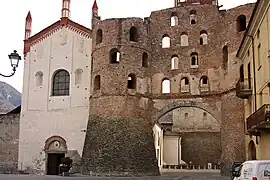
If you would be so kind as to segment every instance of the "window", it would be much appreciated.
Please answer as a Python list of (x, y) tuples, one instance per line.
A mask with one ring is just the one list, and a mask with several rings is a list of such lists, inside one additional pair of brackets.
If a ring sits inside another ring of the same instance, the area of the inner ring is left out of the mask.
[(196, 10), (192, 10), (191, 12), (190, 10), (190, 24), (196, 24), (196, 14), (197, 14)]
[(188, 113), (185, 113), (185, 120), (188, 120)]
[(208, 35), (206, 30), (202, 30), (200, 33), (200, 45), (204, 45), (208, 44)]
[(177, 26), (178, 24), (178, 17), (176, 12), (173, 12), (171, 15), (171, 26)]
[(56, 71), (53, 77), (52, 90), (52, 96), (67, 96), (69, 95), (70, 83), (70, 76), (68, 71), (61, 69)]
[(162, 40), (162, 48), (169, 48), (170, 46), (170, 37), (167, 35), (163, 35)]
[(78, 85), (82, 83), (82, 73), (83, 73), (82, 69), (77, 69), (75, 72), (75, 85)]
[(202, 76), (200, 80), (200, 91), (203, 92), (208, 92), (209, 91), (209, 87), (208, 78), (207, 76)]
[(171, 69), (173, 69), (171, 70), (178, 69), (179, 61), (179, 59), (177, 55), (173, 55), (171, 58)]
[(162, 82), (162, 93), (165, 94), (170, 93), (170, 80), (168, 79), (163, 79)]
[(189, 86), (189, 79), (187, 77), (183, 77), (181, 80), (180, 86), (181, 90), (180, 88), (181, 92), (189, 92), (190, 91)]
[(35, 76), (36, 78), (36, 86), (42, 86), (43, 84), (43, 74), (40, 70), (39, 72), (37, 72)]
[(142, 67), (148, 68), (148, 62), (149, 64), (148, 59), (148, 54), (144, 52), (142, 56)]
[(243, 82), (244, 82), (244, 67), (243, 63), (240, 67), (240, 81)]
[(222, 50), (223, 54), (223, 68), (226, 70), (228, 66), (228, 47), (229, 46), (225, 45)]
[(207, 85), (208, 84), (208, 80), (207, 76), (203, 76), (202, 75), (200, 84), (203, 85)]
[(251, 69), (250, 64), (249, 62), (247, 67), (248, 71), (248, 88), (251, 89)]
[(120, 57), (121, 55), (118, 49), (115, 48), (111, 50), (109, 54), (110, 56), (110, 63), (115, 64), (115, 63), (119, 63), (120, 61)]
[(185, 32), (184, 31), (181, 35), (181, 46), (189, 46), (188, 34)]
[(257, 37), (259, 40), (260, 36), (260, 29), (258, 29), (257, 33)]
[(100, 29), (98, 29), (96, 36), (96, 44), (102, 43), (102, 37), (103, 39), (102, 34), (102, 30)]
[(136, 89), (136, 76), (133, 74), (129, 74), (128, 77), (128, 83), (127, 88), (130, 89)]
[(259, 43), (257, 52), (258, 56), (257, 54), (258, 58), (258, 69), (261, 65), (261, 60), (260, 55), (261, 57), (261, 43), (260, 45)]
[(241, 32), (246, 30), (246, 16), (245, 15), (242, 15), (238, 16), (238, 17), (236, 21), (237, 25), (236, 24), (237, 28), (236, 26), (238, 32)]
[(203, 120), (206, 121), (207, 119), (207, 113), (205, 112), (203, 112)]
[(196, 52), (194, 52), (190, 54), (191, 62), (191, 68), (197, 68), (198, 66), (198, 53)]
[(100, 90), (101, 79), (100, 75), (96, 75), (94, 79), (94, 90)]
[(138, 42), (138, 35), (137, 28), (133, 26), (132, 26), (130, 30), (130, 41), (137, 42)]

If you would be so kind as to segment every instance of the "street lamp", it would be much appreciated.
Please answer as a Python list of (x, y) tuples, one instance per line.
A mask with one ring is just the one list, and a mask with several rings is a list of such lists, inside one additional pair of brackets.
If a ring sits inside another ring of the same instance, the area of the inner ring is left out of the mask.
[(0, 73), (0, 76), (6, 77), (10, 77), (14, 75), (16, 71), (17, 66), (18, 67), (20, 59), (21, 61), (21, 56), (18, 54), (16, 50), (15, 50), (9, 55), (8, 56), (10, 60), (11, 66), (13, 69), (12, 68), (13, 72), (9, 75), (4, 75)]

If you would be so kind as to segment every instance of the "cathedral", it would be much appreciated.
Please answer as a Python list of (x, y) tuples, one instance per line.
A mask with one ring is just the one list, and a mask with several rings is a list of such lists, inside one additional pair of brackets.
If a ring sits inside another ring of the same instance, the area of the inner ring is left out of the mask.
[(35, 174), (58, 174), (58, 166), (61, 158), (67, 156), (73, 159), (74, 165), (82, 174), (91, 175), (125, 176), (158, 175), (163, 168), (185, 166), (191, 165), (195, 168), (206, 167), (220, 169), (222, 175), (228, 175), (231, 165), (235, 161), (245, 160), (244, 145), (244, 102), (235, 96), (235, 85), (238, 80), (239, 61), (235, 56), (255, 4), (247, 4), (227, 10), (221, 10), (217, 0), (175, 0), (175, 7), (151, 12), (150, 17), (140, 18), (122, 18), (102, 19), (98, 12), (98, 4), (95, 0), (92, 7), (92, 25), (91, 30), (70, 19), (71, 0), (63, 0), (61, 19), (36, 34), (31, 35), (32, 19), (30, 11), (26, 18), (24, 49), (24, 69), (22, 103), (20, 118), (19, 149), (19, 169)]

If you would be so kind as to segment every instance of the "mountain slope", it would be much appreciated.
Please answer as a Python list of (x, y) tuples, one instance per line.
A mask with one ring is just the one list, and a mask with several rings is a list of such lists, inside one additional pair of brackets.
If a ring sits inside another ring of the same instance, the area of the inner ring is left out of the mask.
[(0, 114), (5, 113), (17, 107), (17, 106), (21, 105), (21, 93), (15, 89), (15, 88), (8, 84), (0, 81)]

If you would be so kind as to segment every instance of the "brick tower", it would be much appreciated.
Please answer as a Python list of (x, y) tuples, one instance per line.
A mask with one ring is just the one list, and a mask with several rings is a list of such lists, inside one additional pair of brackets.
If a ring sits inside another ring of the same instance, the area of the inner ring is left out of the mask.
[[(122, 176), (159, 175), (153, 141), (153, 136), (150, 109), (149, 90), (147, 83), (150, 78), (147, 73), (148, 61), (149, 52), (150, 52), (148, 40), (144, 37), (148, 37), (147, 30), (148, 25), (141, 18), (131, 18), (129, 19), (111, 19), (100, 21), (92, 21), (97, 23), (93, 24), (93, 51), (92, 56), (93, 60), (92, 71), (92, 81), (93, 89), (90, 101), (90, 113), (82, 161), (82, 173), (85, 174), (93, 173), (95, 175)], [(145, 67), (141, 66), (143, 62)]]

